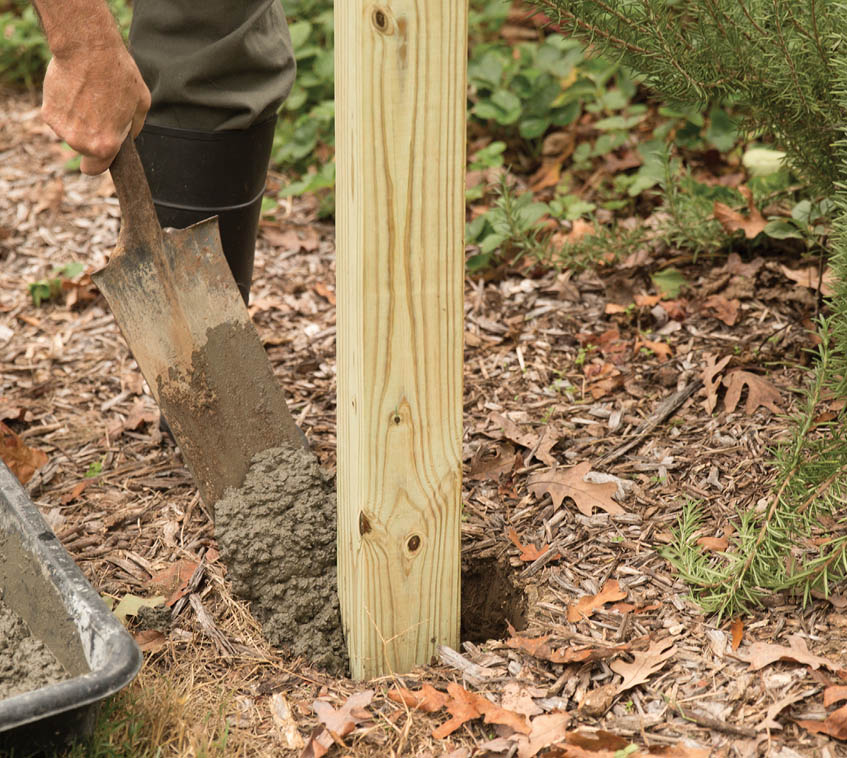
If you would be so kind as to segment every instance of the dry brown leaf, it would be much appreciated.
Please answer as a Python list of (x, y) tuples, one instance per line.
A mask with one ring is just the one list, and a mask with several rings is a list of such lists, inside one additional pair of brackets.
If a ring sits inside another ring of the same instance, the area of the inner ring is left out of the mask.
[(654, 295), (640, 294), (636, 294), (634, 297), (634, 301), (637, 306), (651, 308), (661, 302), (662, 296), (661, 294)]
[(609, 664), (613, 671), (623, 676), (623, 680), (616, 690), (618, 694), (648, 681), (649, 677), (659, 671), (676, 652), (672, 638), (668, 637), (653, 643), (647, 651), (633, 652), (633, 662), (628, 662), (621, 660), (614, 661)]
[(123, 430), (135, 430), (143, 424), (153, 424), (158, 422), (159, 418), (158, 411), (142, 397), (137, 399), (133, 405), (123, 425)]
[(752, 239), (762, 232), (768, 223), (754, 204), (752, 194), (747, 187), (741, 186), (739, 190), (748, 202), (748, 215), (744, 215), (725, 204), (715, 201), (714, 206), (714, 217), (723, 227), (727, 233), (731, 234), (739, 230), (743, 231), (747, 239)]
[(516, 452), (514, 447), (508, 443), (495, 447), (494, 454), (487, 454), (488, 449), (481, 447), (474, 456), (470, 464), (470, 470), (468, 476), (469, 480), (498, 480), (501, 475), (509, 473), (522, 463), (522, 458)]
[(432, 713), (441, 709), (449, 702), (449, 698), (446, 694), (439, 691), (429, 684), (424, 684), (420, 690), (414, 691), (404, 688), (394, 688), (388, 691), (388, 697), (395, 702), (400, 703), (412, 709), (428, 713)]
[(841, 685), (835, 685), (824, 688), (824, 706), (827, 707), (835, 703), (843, 700), (847, 700), (847, 686)]
[(83, 479), (76, 484), (69, 493), (67, 493), (60, 498), (60, 503), (63, 505), (67, 505), (78, 497), (85, 490), (88, 485), (92, 483), (92, 479)]
[(574, 603), (568, 606), (567, 615), (568, 621), (572, 623), (589, 618), (593, 612), (608, 602), (612, 602), (624, 599), (628, 593), (621, 590), (618, 581), (609, 579), (603, 586), (598, 594), (591, 596), (585, 596), (579, 599)]
[(825, 658), (815, 655), (810, 652), (804, 639), (799, 635), (794, 634), (789, 639), (790, 647), (770, 643), (758, 642), (751, 644), (746, 654), (737, 654), (740, 659), (749, 663), (751, 670), (758, 670), (777, 661), (791, 661), (809, 666), (813, 669), (824, 667), (832, 671), (837, 671), (839, 666)]
[(563, 711), (554, 711), (548, 714), (540, 715), (532, 719), (531, 728), (526, 736), (518, 734), (513, 737), (518, 746), (517, 754), (518, 758), (533, 758), (542, 750), (564, 739), (567, 734), (566, 728), (571, 719), (570, 715)]
[(583, 237), (595, 234), (595, 228), (592, 222), (581, 219), (577, 219), (572, 222), (572, 227), (569, 233), (564, 236), (564, 243), (573, 244), (580, 241)]
[(450, 699), (446, 705), (447, 710), (451, 717), (448, 721), (433, 730), (432, 736), (438, 739), (442, 739), (451, 734), (468, 721), (474, 720), (482, 715), (472, 694), (459, 685), (451, 682), (448, 686), (448, 692)]
[(314, 284), (314, 291), (320, 296), (327, 300), (331, 305), (336, 306), (336, 297), (333, 289), (322, 282), (319, 281)]
[(747, 263), (743, 263), (739, 254), (733, 252), (727, 257), (727, 261), (722, 270), (734, 275), (739, 275), (748, 278), (753, 278), (763, 266), (765, 262), (763, 258), (758, 257)]
[(781, 270), (787, 278), (801, 286), (814, 290), (820, 289), (821, 294), (828, 297), (834, 295), (834, 288), (835, 276), (831, 268), (824, 269), (823, 277), (820, 276), (818, 267), (814, 266), (793, 270), (784, 265), (781, 265)]
[[(543, 555), (549, 550), (550, 546), (544, 543), (539, 549), (532, 543), (526, 545), (522, 544), (518, 535), (514, 528), (508, 529), (508, 536), (510, 540), (521, 552), (519, 559), (525, 562), (533, 562)], [(550, 560), (555, 560), (558, 558), (554, 557)], [(558, 553), (557, 557), (562, 557)]]
[(525, 716), (530, 717), (542, 714), (544, 710), (535, 702), (534, 697), (545, 697), (547, 693), (546, 689), (540, 688), (532, 688), (520, 685), (517, 681), (509, 681), (502, 686), (501, 704), (503, 708)]
[(822, 721), (806, 720), (800, 720), (796, 721), (797, 724), (812, 733), (818, 733), (825, 734), (840, 740), (847, 740), (847, 704), (829, 714), (826, 719)]
[(548, 643), (550, 635), (546, 635), (536, 638), (523, 637), (516, 634), (514, 629), (509, 623), (508, 627), (511, 637), (506, 642), (506, 647), (522, 650), (537, 658), (555, 663), (582, 663), (608, 659), (629, 650), (629, 644), (624, 644), (612, 647), (584, 648), (562, 648), (554, 651)]
[(696, 544), (702, 547), (706, 550), (720, 552), (725, 551), (729, 545), (729, 540), (725, 537), (702, 537), (696, 540)]
[(27, 447), (18, 435), (0, 421), (0, 458), (12, 472), (22, 484), (26, 484), (32, 477), (37, 469), (46, 464), (48, 460), (47, 455), (43, 451)]
[(357, 725), (363, 721), (370, 720), (373, 716), (365, 709), (371, 702), (375, 693), (373, 689), (352, 694), (343, 705), (338, 709), (333, 708), (330, 703), (322, 700), (314, 700), (312, 707), (319, 720), (333, 736), (343, 737), (353, 731)]
[(723, 384), (727, 389), (724, 401), (727, 413), (732, 413), (737, 406), (744, 386), (748, 387), (748, 393), (745, 405), (745, 412), (751, 416), (760, 406), (767, 408), (776, 414), (782, 413), (777, 403), (781, 398), (779, 391), (768, 381), (755, 374), (737, 369), (724, 377)]
[(706, 394), (706, 399), (704, 403), (707, 413), (711, 414), (716, 406), (717, 402), (717, 393), (721, 380), (719, 376), (731, 359), (731, 356), (726, 356), (716, 364), (714, 355), (707, 352), (704, 356), (706, 360), (706, 366), (703, 370), (702, 377)]
[(301, 758), (323, 758), (335, 742), (328, 730), (321, 725), (317, 725), (312, 731), (308, 741), (299, 757)]
[(731, 630), (731, 648), (733, 652), (737, 651), (744, 637), (744, 626), (741, 618), (737, 618), (732, 623), (730, 628)]
[(142, 652), (154, 653), (162, 650), (165, 646), (167, 641), (165, 635), (160, 631), (148, 629), (136, 632), (133, 637)]
[(548, 187), (552, 187), (557, 185), (560, 179), (562, 159), (558, 158), (543, 157), (542, 164), (536, 172), (529, 178), (529, 189), (534, 192), (537, 192)]
[(506, 416), (498, 413), (492, 413), (489, 417), (491, 421), (501, 428), (504, 436), (511, 441), (523, 447), (531, 449), (535, 447), (538, 441), (538, 436), (530, 433), (522, 432), (515, 422)]
[(559, 508), (566, 497), (572, 499), (581, 513), (587, 516), (591, 515), (595, 507), (614, 515), (623, 513), (624, 509), (612, 500), (612, 495), (617, 491), (617, 485), (613, 482), (600, 484), (583, 481), (591, 466), (588, 461), (572, 467), (553, 469), (536, 472), (528, 478), (527, 485), (529, 489), (536, 497), (541, 498), (546, 494), (550, 495), (555, 508)]
[(320, 239), (316, 231), (310, 228), (304, 228), (299, 233), (294, 229), (289, 229), (282, 231), (271, 226), (262, 225), (262, 234), (267, 241), (274, 247), (278, 247), (285, 248), (286, 251), (297, 252), (301, 250), (308, 252), (314, 251), (319, 247)]
[(779, 700), (771, 705), (767, 710), (764, 719), (755, 727), (756, 731), (772, 730), (777, 731), (783, 729), (782, 724), (776, 721), (777, 716), (787, 707), (801, 700), (807, 700), (807, 693), (795, 693)]
[(169, 596), (165, 604), (169, 607), (173, 606), (176, 602), (188, 592), (187, 586), (199, 564), (195, 561), (180, 559), (166, 568), (153, 574), (149, 582), (150, 587), (158, 594)]
[(737, 322), (741, 300), (735, 299), (728, 300), (724, 295), (719, 294), (715, 294), (708, 297), (704, 303), (704, 308), (712, 311), (714, 316), (728, 326), (733, 326)]
[(643, 347), (648, 349), (655, 353), (660, 362), (665, 362), (673, 353), (671, 346), (665, 343), (648, 340), (639, 338), (635, 340), (633, 351), (634, 355), (638, 353), (639, 349)]

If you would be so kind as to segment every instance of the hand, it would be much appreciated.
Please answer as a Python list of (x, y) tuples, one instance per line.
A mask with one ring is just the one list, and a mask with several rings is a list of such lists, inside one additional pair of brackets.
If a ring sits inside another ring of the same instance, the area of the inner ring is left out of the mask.
[(42, 115), (47, 124), (75, 150), (83, 156), (80, 167), (83, 174), (96, 175), (108, 169), (127, 135), (138, 136), (151, 102), (150, 94), (135, 63), (115, 30), (116, 39), (94, 46), (75, 45), (54, 55), (48, 66), (43, 85)]

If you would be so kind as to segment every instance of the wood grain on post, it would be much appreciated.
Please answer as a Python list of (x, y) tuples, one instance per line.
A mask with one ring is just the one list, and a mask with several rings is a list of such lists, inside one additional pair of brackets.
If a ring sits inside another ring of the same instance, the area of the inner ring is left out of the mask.
[(338, 524), (339, 597), (354, 678), (408, 672), (414, 665), (428, 663), (441, 643), (456, 647), (459, 635), (464, 208), (467, 0), (336, 0), (335, 9), (336, 153), (337, 174)]

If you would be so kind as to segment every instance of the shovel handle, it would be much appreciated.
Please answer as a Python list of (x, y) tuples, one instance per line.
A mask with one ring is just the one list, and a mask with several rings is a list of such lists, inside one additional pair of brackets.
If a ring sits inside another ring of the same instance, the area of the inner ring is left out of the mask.
[(120, 239), (124, 249), (151, 249), (162, 244), (162, 231), (158, 221), (151, 193), (142, 164), (131, 135), (127, 135), (109, 170), (117, 192), (121, 213)]

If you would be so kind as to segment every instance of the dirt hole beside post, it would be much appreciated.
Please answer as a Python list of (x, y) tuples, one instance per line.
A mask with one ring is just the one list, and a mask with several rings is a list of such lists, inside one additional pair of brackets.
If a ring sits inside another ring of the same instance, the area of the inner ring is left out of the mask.
[(479, 644), (490, 639), (501, 639), (509, 637), (508, 623), (518, 632), (526, 628), (528, 604), (526, 595), (514, 579), (514, 572), (506, 565), (494, 558), (485, 558), (469, 562), (462, 567), (461, 640)]

